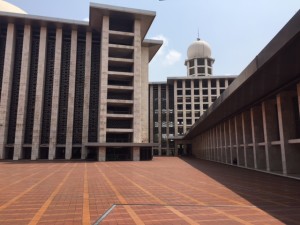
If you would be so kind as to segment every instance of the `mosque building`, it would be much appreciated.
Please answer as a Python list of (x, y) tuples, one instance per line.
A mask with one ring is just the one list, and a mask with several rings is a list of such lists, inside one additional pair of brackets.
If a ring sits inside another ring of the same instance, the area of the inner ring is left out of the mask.
[(191, 153), (191, 142), (182, 139), (183, 136), (199, 118), (209, 107), (224, 91), (237, 76), (219, 76), (213, 75), (213, 67), (214, 59), (212, 58), (211, 49), (208, 43), (198, 38), (188, 47), (187, 54), (187, 58), (185, 64), (187, 71), (187, 76), (179, 77), (168, 77), (166, 82), (153, 82), (149, 84), (150, 98), (149, 104), (150, 124), (150, 142), (159, 143), (158, 147), (154, 147), (154, 155), (182, 155)]
[(0, 155), (0, 159), (50, 159), (95, 159), (100, 161), (111, 160), (147, 160), (152, 158), (152, 151), (153, 143), (149, 142), (148, 102), (144, 99), (148, 99), (148, 65), (162, 44), (160, 41), (144, 39), (155, 17), (155, 12), (90, 3), (90, 22), (60, 19), (29, 15), (19, 8), (1, 0), (0, 5)]

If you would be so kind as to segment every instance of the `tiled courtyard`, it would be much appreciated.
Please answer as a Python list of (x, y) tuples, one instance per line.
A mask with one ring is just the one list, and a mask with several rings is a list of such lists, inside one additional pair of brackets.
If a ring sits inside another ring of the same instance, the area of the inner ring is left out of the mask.
[(300, 224), (300, 181), (290, 179), (200, 160), (185, 158), (173, 158), (156, 158), (152, 161), (140, 162), (101, 162), (61, 161), (17, 161), (0, 161), (0, 225), (42, 224), (47, 225), (70, 224), (144, 224), (148, 225), (161, 224), (165, 225), (188, 224)]

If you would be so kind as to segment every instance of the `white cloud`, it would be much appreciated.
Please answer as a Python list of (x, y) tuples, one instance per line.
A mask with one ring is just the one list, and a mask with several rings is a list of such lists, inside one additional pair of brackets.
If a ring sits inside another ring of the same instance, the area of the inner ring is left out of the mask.
[(157, 40), (161, 40), (163, 41), (163, 45), (162, 46), (157, 53), (157, 55), (163, 55), (165, 52), (165, 50), (168, 45), (168, 40), (164, 35), (160, 34), (160, 35), (155, 36), (150, 39)]
[(172, 65), (173, 65), (179, 61), (180, 61), (181, 55), (181, 53), (175, 50), (170, 50), (166, 56), (165, 57), (164, 64), (169, 66)]

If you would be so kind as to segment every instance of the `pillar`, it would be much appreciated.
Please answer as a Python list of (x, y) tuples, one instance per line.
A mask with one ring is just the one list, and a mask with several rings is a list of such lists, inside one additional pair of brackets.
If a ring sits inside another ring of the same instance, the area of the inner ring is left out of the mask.
[(71, 159), (72, 155), (73, 130), (74, 116), (74, 110), (75, 90), (76, 71), (76, 67), (77, 47), (77, 30), (72, 30), (71, 37), (71, 47), (70, 66), (69, 83), (68, 104), (68, 109), (67, 116), (68, 114), (67, 123), (66, 146), (65, 157), (67, 159)]
[(45, 77), (46, 65), (47, 37), (47, 28), (45, 27), (41, 27), (40, 33), (39, 54), (38, 64), (37, 79), (36, 89), (35, 104), (34, 121), (33, 128), (32, 145), (32, 149), (31, 160), (35, 160), (39, 158), (39, 151), (41, 136), (42, 117), (44, 96), (44, 89)]
[(133, 161), (140, 161), (140, 148), (138, 147), (133, 147)]
[(17, 116), (14, 147), (14, 155), (12, 159), (17, 160), (21, 158), (22, 148), (24, 137), (25, 129), (26, 111), (27, 101), (27, 97), (29, 78), (30, 61), (31, 51), (31, 26), (29, 25), (25, 25), (24, 30), (23, 42), (22, 55), (21, 69), (20, 76), (20, 81), (19, 92), (18, 103)]
[[(109, 42), (109, 17), (107, 16), (103, 16), (102, 26), (101, 41), (101, 66), (100, 73), (101, 71), (99, 86), (100, 84), (99, 91), (100, 89), (99, 108), (98, 136), (98, 140), (101, 144), (106, 142), (106, 123), (107, 115), (106, 117), (107, 111), (107, 94), (108, 72), (108, 54), (109, 48), (108, 50)], [(100, 151), (99, 154), (100, 156)]]
[(106, 161), (106, 147), (100, 147), (99, 150), (98, 157), (98, 161), (102, 162)]
[(134, 92), (133, 94), (134, 98), (133, 113), (134, 117), (133, 122), (133, 131), (134, 129), (133, 138), (133, 142), (136, 143), (140, 143), (141, 141), (141, 131), (142, 133), (141, 120), (142, 115), (141, 108), (142, 103), (141, 76), (142, 76), (141, 72), (141, 21), (137, 19), (134, 22), (134, 75)]
[(60, 80), (61, 70), (61, 62), (62, 40), (62, 30), (63, 29), (59, 28), (56, 30), (56, 34), (55, 55), (54, 69), (53, 88), (52, 99), (51, 120), (50, 130), (49, 147), (49, 154), (48, 159), (52, 161), (55, 157), (56, 146), (57, 140), (57, 125), (58, 121), (59, 99)]
[(5, 147), (7, 138), (8, 127), (9, 121), (9, 109), (11, 97), (12, 78), (13, 74), (14, 56), (15, 46), (15, 42), (16, 34), (15, 25), (11, 23), (9, 23), (7, 29), (7, 35), (6, 40), (5, 53), (3, 73), (1, 94), (0, 109), (0, 159), (4, 158)]
[(91, 69), (91, 58), (92, 38), (92, 33), (87, 31), (86, 36), (86, 48), (85, 69), (85, 76), (84, 93), (83, 120), (82, 141), (82, 145), (83, 145), (81, 153), (81, 159), (85, 159), (87, 155), (87, 151), (86, 147), (85, 147), (88, 142), (88, 134), (89, 116), (90, 96), (90, 89)]

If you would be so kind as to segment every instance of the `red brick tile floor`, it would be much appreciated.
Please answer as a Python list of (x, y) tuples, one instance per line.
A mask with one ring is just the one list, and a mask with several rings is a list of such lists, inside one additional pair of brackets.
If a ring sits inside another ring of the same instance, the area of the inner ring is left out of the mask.
[(300, 224), (300, 181), (211, 162), (190, 158), (164, 157), (144, 162), (92, 162), (70, 161), (0, 161), (0, 225), (21, 225), (25, 224), (56, 225), (103, 224), (107, 225), (144, 224), (148, 225), (211, 224), (254, 224), (258, 225), (267, 224)]

